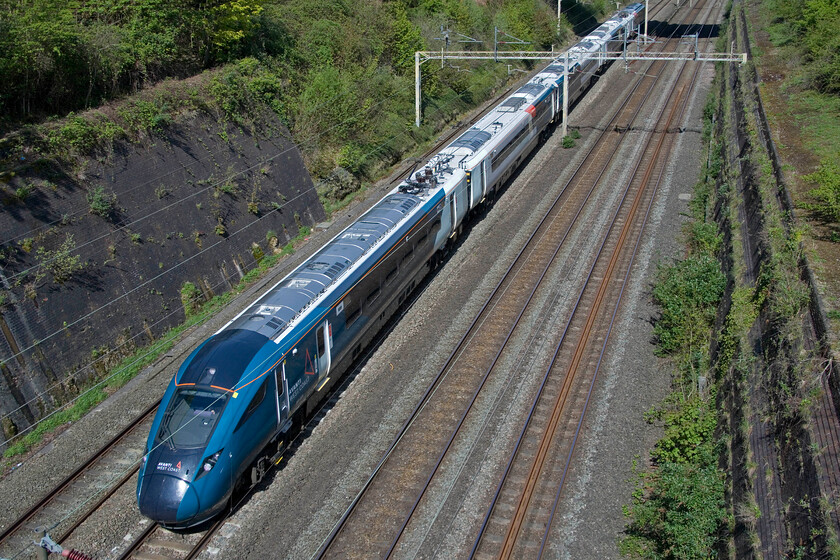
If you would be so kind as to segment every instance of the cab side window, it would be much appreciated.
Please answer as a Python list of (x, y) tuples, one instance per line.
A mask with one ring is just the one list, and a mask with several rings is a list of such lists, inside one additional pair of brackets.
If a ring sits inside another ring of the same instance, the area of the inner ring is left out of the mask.
[(260, 387), (250, 403), (242, 417), (238, 423), (234, 431), (236, 431), (245, 424), (256, 409), (257, 409), (264, 399), (267, 391), (267, 380), (264, 380), (260, 386)]

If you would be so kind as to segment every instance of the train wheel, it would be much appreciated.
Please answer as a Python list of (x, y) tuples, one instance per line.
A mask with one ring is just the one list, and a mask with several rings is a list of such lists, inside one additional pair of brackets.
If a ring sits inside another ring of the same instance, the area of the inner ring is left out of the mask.
[(251, 471), (251, 481), (252, 485), (255, 485), (262, 481), (268, 469), (268, 457), (260, 457), (252, 468)]

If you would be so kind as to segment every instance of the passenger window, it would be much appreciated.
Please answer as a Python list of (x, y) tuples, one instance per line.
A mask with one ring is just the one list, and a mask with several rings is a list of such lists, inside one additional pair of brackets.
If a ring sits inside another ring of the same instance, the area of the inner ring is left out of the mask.
[(417, 247), (421, 247), (422, 246), (426, 243), (427, 239), (427, 235), (425, 234), (418, 240), (417, 245)]
[(346, 316), (346, 325), (349, 326), (354, 323), (359, 316), (361, 311), (360, 307), (356, 307), (356, 308), (348, 312)]
[(412, 249), (404, 256), (401, 262), (401, 267), (408, 263), (413, 259), (414, 253), (413, 249)]
[(370, 304), (376, 300), (380, 294), (380, 289), (376, 288), (367, 296), (366, 300), (366, 304)]
[(267, 382), (263, 380), (263, 382), (237, 425), (234, 431), (235, 431), (245, 424), (250, 417), (263, 401), (267, 391)]
[(396, 267), (390, 271), (387, 275), (385, 279), (385, 283), (389, 285), (392, 283), (395, 278), (396, 278), (398, 269)]

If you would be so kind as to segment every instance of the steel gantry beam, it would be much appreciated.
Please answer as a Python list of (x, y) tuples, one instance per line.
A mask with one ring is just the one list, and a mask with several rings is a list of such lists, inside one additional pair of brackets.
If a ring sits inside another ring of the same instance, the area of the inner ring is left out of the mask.
[[(485, 60), (489, 59), (518, 60), (555, 60), (559, 62), (564, 60), (553, 51), (511, 51), (505, 52), (483, 51), (454, 51), (446, 52), (416, 51), (415, 56), (415, 126), (420, 128), (421, 120), (421, 78), (420, 67), (422, 63), (431, 60), (441, 60), (442, 64), (446, 60)], [(746, 63), (747, 53), (736, 53), (702, 52), (696, 49), (689, 52), (677, 52), (669, 53), (632, 50), (600, 52), (589, 57), (600, 61), (615, 60), (623, 60), (627, 62), (638, 60), (651, 60), (711, 62), (733, 62)], [(563, 123), (567, 122), (567, 111), (565, 101)], [(564, 101), (567, 96), (564, 89)], [(568, 68), (568, 60), (564, 67)], [(580, 61), (577, 57), (574, 62)], [(568, 53), (562, 56), (568, 57)], [(568, 81), (564, 78), (564, 84)]]

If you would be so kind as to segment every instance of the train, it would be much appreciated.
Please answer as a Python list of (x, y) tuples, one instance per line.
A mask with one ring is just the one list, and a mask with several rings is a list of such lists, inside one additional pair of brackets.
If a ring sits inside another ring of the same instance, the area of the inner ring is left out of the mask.
[[(281, 455), (303, 420), (356, 359), (385, 322), (400, 307), (460, 233), (469, 213), (491, 202), (512, 173), (561, 118), (565, 54), (558, 57), (390, 191), (383, 198), (199, 346), (183, 362), (164, 393), (149, 433), (139, 472), (136, 495), (140, 513), (163, 526), (182, 529), (208, 522), (226, 509), (237, 486), (257, 484)], [(607, 62), (601, 53), (619, 50), (637, 32), (645, 6), (636, 2), (623, 8), (568, 50), (569, 102), (577, 100)]]

